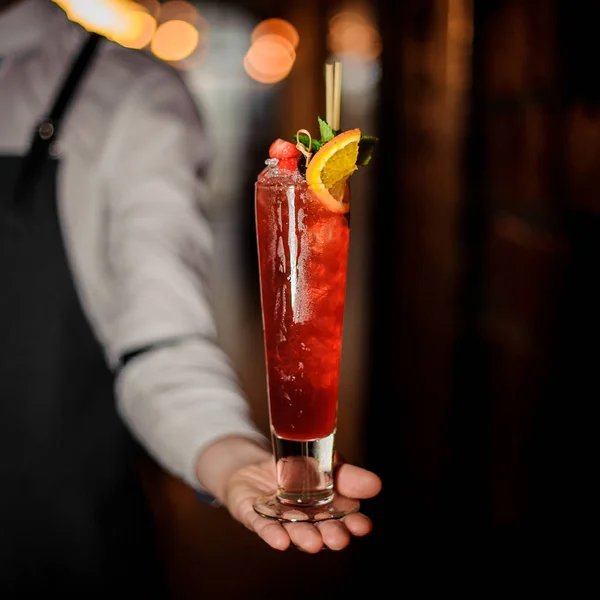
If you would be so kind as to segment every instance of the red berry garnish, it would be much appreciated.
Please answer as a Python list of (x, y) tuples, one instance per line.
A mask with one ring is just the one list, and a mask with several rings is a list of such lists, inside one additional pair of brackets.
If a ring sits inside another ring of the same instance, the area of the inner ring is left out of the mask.
[[(301, 153), (294, 144), (281, 139), (276, 139), (271, 145), (269, 151), (269, 158), (288, 159), (292, 158), (296, 159), (300, 157)], [(280, 168), (283, 168), (280, 163)]]

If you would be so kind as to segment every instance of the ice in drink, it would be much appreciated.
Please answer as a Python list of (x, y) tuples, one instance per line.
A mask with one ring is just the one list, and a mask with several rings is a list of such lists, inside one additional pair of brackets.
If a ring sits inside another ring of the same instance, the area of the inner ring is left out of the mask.
[(256, 221), (270, 416), (272, 431), (281, 438), (297, 441), (307, 441), (326, 437), (333, 433), (336, 423), (349, 237), (348, 213), (331, 211), (314, 193), (299, 170), (280, 169), (278, 159), (271, 159), (258, 178), (256, 185)]

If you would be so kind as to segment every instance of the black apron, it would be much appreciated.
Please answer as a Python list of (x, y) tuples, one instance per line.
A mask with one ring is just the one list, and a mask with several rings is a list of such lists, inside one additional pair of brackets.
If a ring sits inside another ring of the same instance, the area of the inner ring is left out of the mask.
[(141, 598), (164, 597), (156, 559), (152, 522), (135, 470), (139, 450), (117, 414), (114, 396), (114, 375), (107, 366), (103, 352), (81, 308), (66, 255), (57, 209), (56, 178), (59, 163), (51, 154), (62, 119), (94, 55), (100, 36), (91, 34), (76, 59), (47, 118), (36, 133), (27, 157), (0, 156), (0, 413), (0, 599), (9, 600), (56, 593), (63, 597), (105, 598), (130, 592)]

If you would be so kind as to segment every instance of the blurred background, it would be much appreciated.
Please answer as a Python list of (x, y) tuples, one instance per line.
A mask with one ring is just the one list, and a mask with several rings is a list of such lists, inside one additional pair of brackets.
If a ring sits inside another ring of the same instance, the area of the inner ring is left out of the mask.
[(542, 556), (577, 550), (565, 540), (591, 533), (596, 441), (592, 428), (597, 389), (599, 323), (595, 263), (600, 242), (600, 80), (589, 65), (597, 55), (595, 2), (555, 0), (438, 0), (168, 1), (55, 0), (77, 21), (128, 47), (152, 53), (180, 71), (201, 108), (217, 152), (210, 180), (217, 251), (215, 270), (217, 318), (223, 345), (234, 361), (261, 428), (268, 427), (253, 213), (253, 183), (274, 137), (288, 138), (300, 128), (316, 131), (316, 116), (324, 114), (324, 62), (337, 59), (344, 64), (341, 125), (380, 137), (374, 162), (353, 177), (352, 232), (340, 398), (339, 449), (347, 459), (377, 471), (384, 479), (384, 493), (363, 507), (376, 523), (373, 534), (342, 553), (325, 552), (315, 557), (292, 551), (276, 554), (222, 511), (200, 504), (189, 489), (153, 467), (144, 472), (176, 598), (242, 598), (331, 599), (359, 593), (382, 596), (388, 583), (402, 593), (417, 573), (421, 585), (449, 585), (448, 573), (460, 585), (489, 573), (509, 577)]

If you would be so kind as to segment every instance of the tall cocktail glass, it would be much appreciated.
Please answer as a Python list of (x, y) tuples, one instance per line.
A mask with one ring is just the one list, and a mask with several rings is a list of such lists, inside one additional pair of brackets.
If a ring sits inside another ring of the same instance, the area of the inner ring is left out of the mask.
[(299, 171), (278, 170), (276, 158), (267, 162), (255, 185), (255, 209), (271, 435), (276, 464), (277, 488), (275, 494), (257, 499), (254, 509), (263, 516), (286, 521), (317, 521), (341, 517), (359, 509), (359, 501), (339, 496), (334, 489), (334, 461), (342, 339), (349, 241), (349, 214), (332, 211), (317, 198)]

